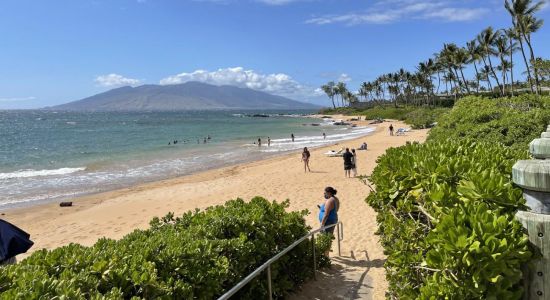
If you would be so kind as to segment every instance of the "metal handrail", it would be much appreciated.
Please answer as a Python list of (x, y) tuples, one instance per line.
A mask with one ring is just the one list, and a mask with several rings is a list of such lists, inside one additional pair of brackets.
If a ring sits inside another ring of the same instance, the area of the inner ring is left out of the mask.
[(338, 256), (341, 256), (340, 247), (340, 243), (343, 239), (343, 222), (337, 222), (339, 223), (329, 225), (310, 232), (305, 236), (296, 241), (292, 244), (267, 261), (247, 276), (231, 289), (217, 299), (220, 300), (226, 300), (236, 293), (241, 289), (253, 279), (258, 276), (261, 272), (267, 269), (268, 287), (269, 295), (269, 299), (272, 299), (271, 276), (271, 270), (270, 266), (285, 254), (294, 248), (312, 235), (313, 262), (313, 266), (314, 278), (316, 281), (316, 264), (315, 241), (315, 234), (328, 228), (331, 228), (337, 226), (338, 254)]

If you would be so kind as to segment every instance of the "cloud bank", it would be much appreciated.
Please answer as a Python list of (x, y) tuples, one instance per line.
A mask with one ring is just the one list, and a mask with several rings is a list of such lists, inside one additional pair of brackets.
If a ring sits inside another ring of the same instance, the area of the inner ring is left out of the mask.
[(111, 74), (103, 75), (96, 77), (95, 81), (99, 86), (106, 87), (115, 87), (124, 86), (131, 85), (129, 86), (137, 85), (141, 83), (141, 80), (129, 78), (123, 76), (118, 74), (112, 73)]
[(358, 12), (351, 12), (342, 14), (326, 15), (311, 18), (305, 21), (306, 24), (326, 25), (327, 24), (344, 24), (350, 26), (364, 24), (387, 24), (405, 20), (416, 19), (427, 19), (448, 22), (459, 22), (475, 20), (480, 18), (489, 12), (488, 7), (480, 7), (480, 2), (469, 2), (478, 6), (466, 6), (464, 0), (423, 0), (419, 1), (413, 0), (378, 0), (364, 11)]
[(273, 94), (279, 95), (296, 99), (300, 99), (314, 97), (319, 95), (315, 88), (305, 85), (300, 84), (290, 76), (284, 73), (262, 74), (252, 70), (246, 70), (242, 67), (235, 67), (231, 68), (221, 68), (215, 71), (197, 70), (189, 73), (185, 72), (170, 76), (160, 80), (161, 85), (179, 84), (191, 81), (195, 81), (207, 83), (215, 85), (230, 85), (244, 88), (248, 88)]

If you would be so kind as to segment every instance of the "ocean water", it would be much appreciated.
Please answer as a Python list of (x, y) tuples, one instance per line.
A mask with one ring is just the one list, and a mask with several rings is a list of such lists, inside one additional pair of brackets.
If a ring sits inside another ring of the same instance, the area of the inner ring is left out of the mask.
[[(131, 186), (135, 184), (189, 174), (199, 171), (276, 155), (307, 147), (314, 147), (360, 136), (372, 131), (372, 128), (362, 127), (333, 126), (329, 120), (307, 118), (301, 115), (306, 112), (260, 112), (271, 116), (266, 118), (245, 116), (254, 112), (219, 111), (165, 112), (64, 112), (35, 110), (31, 111), (0, 111), (0, 209), (10, 207), (35, 204)], [(262, 147), (253, 144), (260, 136), (262, 140)], [(267, 136), (271, 137), (271, 146), (267, 147)], [(292, 132), (296, 136), (293, 143), (289, 137)], [(327, 136), (326, 140), (321, 136), (324, 131)], [(320, 126), (309, 126), (315, 122)], [(204, 143), (206, 136), (212, 137)]]

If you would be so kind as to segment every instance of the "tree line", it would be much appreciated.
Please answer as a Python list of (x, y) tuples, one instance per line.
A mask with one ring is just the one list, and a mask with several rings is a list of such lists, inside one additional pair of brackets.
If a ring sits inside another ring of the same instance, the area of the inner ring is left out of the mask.
[[(543, 26), (543, 20), (536, 17), (535, 13), (544, 6), (544, 1), (520, 0), (504, 0), (504, 6), (511, 16), (512, 27), (495, 30), (490, 26), (483, 30), (473, 39), (461, 47), (453, 43), (445, 43), (442, 49), (432, 57), (418, 64), (414, 73), (402, 68), (396, 72), (380, 75), (375, 80), (363, 82), (357, 93), (350, 92), (345, 83), (331, 81), (321, 87), (332, 103), (334, 108), (361, 101), (386, 102), (390, 101), (397, 107), (398, 102), (406, 104), (421, 105), (437, 105), (438, 94), (455, 97), (477, 93), (492, 93), (502, 96), (517, 94), (517, 88), (526, 87), (532, 93), (541, 94), (541, 82), (549, 79), (548, 68), (548, 60), (536, 57), (531, 36)], [(518, 62), (513, 61), (516, 52), (521, 52), (522, 62), (526, 69), (526, 81), (522, 83), (514, 80), (514, 68)], [(467, 79), (463, 70), (468, 66), (473, 66), (475, 78)]]

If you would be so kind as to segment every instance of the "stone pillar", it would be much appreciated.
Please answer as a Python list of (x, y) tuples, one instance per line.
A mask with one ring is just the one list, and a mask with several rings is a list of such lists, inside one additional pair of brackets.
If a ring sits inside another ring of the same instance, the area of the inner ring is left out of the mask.
[(513, 167), (512, 173), (513, 177), (513, 181), (523, 189), (523, 193), (526, 204), (529, 208), (529, 211), (521, 211), (516, 214), (516, 218), (522, 223), (528, 234), (530, 242), (539, 250), (542, 256), (533, 261), (531, 266), (525, 269), (526, 291), (525, 289), (524, 299), (545, 299), (550, 300), (550, 124), (546, 132), (542, 133), (541, 138), (533, 140), (529, 146), (530, 152), (534, 159), (518, 161)]

